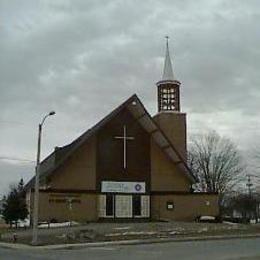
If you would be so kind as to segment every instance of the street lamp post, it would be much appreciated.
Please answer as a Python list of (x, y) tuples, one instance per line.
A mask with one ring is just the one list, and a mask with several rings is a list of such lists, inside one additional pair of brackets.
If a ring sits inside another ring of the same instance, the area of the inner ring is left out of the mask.
[(41, 146), (41, 142), (42, 128), (45, 121), (47, 117), (54, 115), (56, 114), (54, 113), (56, 112), (52, 111), (51, 112), (44, 116), (41, 122), (38, 127), (38, 135), (37, 152), (37, 156), (35, 172), (35, 179), (34, 198), (33, 217), (33, 226), (32, 241), (32, 245), (37, 245), (38, 243), (38, 223), (39, 203), (39, 185), (40, 165), (40, 158)]

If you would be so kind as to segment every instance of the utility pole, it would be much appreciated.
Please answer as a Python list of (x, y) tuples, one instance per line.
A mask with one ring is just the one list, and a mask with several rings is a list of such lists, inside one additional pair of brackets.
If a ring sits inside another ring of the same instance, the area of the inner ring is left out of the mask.
[[(251, 204), (250, 206), (249, 215), (250, 219), (252, 219), (254, 214), (256, 217), (257, 215), (257, 210), (256, 205), (254, 199), (252, 195), (252, 188), (253, 184), (251, 180), (251, 176), (253, 175), (249, 174), (247, 176), (247, 181), (246, 185), (248, 189), (249, 203)], [(257, 217), (256, 218), (256, 223), (257, 221)], [(253, 208), (253, 212), (252, 211)], [(253, 213), (253, 215), (251, 214)]]
[(40, 168), (40, 161), (41, 143), (42, 127), (47, 117), (54, 115), (56, 114), (54, 113), (56, 112), (52, 111), (51, 112), (44, 116), (41, 122), (38, 127), (38, 136), (37, 151), (37, 155), (35, 173), (35, 178), (34, 197), (33, 217), (33, 224), (32, 241), (32, 245), (37, 245), (38, 243), (38, 223), (39, 203), (39, 188)]
[(252, 192), (251, 188), (253, 185), (251, 181), (251, 176), (249, 173), (247, 176), (247, 181), (246, 185), (248, 189), (248, 194), (251, 198)]

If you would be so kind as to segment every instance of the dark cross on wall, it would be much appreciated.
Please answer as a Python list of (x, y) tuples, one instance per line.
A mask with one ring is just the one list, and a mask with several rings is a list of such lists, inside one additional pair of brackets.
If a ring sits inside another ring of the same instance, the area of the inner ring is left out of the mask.
[(123, 136), (115, 136), (115, 139), (119, 139), (123, 140), (123, 154), (124, 152), (123, 161), (123, 166), (125, 170), (127, 166), (127, 141), (135, 140), (134, 139), (134, 137), (128, 136), (127, 135), (127, 129), (125, 124), (123, 127)]

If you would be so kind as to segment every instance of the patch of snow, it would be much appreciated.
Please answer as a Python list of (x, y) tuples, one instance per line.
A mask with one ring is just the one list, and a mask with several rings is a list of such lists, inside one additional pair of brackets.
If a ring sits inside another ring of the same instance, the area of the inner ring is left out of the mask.
[(130, 235), (152, 235), (157, 233), (158, 232), (150, 231), (129, 231), (131, 232), (126, 232), (122, 233), (123, 236)]
[(238, 229), (240, 227), (236, 226), (230, 226), (226, 228), (230, 230), (232, 229), (235, 230), (233, 229)]
[(64, 239), (68, 236), (66, 234), (62, 234), (55, 237), (59, 238)]
[(168, 234), (172, 235), (176, 235), (180, 233), (181, 232), (175, 231), (173, 231)]
[(134, 235), (152, 235), (157, 234), (157, 232), (151, 231), (128, 231), (130, 232), (116, 233), (111, 233), (104, 235), (109, 237), (116, 236), (126, 236), (131, 235), (129, 236)]
[(30, 222), (29, 219), (24, 219), (26, 220), (19, 220), (17, 224), (18, 227), (22, 228), (29, 227), (30, 226)]
[(235, 223), (227, 221), (223, 221), (223, 224), (225, 224), (237, 226), (238, 224), (239, 223)]
[(75, 226), (79, 224), (80, 223), (76, 222), (72, 221), (72, 222), (55, 223), (43, 223), (38, 226), (40, 228), (51, 228), (64, 227)]
[(110, 234), (106, 234), (104, 235), (108, 237), (119, 236), (123, 234), (121, 233), (108, 233)]
[(208, 230), (208, 228), (206, 227), (201, 228), (203, 229), (198, 230), (198, 233), (207, 232)]
[(131, 228), (128, 226), (126, 227), (119, 227), (113, 228), (116, 230), (127, 230)]
[(215, 217), (213, 216), (202, 216), (201, 215), (200, 220), (205, 220), (203, 221), (210, 220), (215, 220)]

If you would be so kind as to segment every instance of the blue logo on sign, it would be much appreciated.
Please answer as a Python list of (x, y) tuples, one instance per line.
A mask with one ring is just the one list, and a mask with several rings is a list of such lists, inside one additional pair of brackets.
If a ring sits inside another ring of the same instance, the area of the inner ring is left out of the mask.
[(135, 190), (138, 191), (139, 191), (143, 188), (142, 187), (140, 184), (136, 184), (135, 186)]

